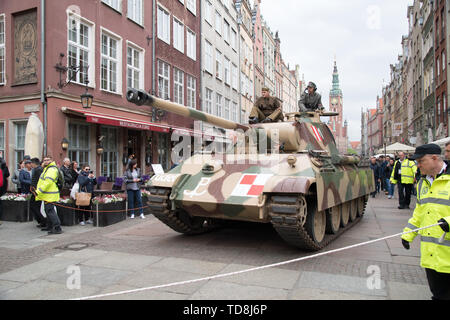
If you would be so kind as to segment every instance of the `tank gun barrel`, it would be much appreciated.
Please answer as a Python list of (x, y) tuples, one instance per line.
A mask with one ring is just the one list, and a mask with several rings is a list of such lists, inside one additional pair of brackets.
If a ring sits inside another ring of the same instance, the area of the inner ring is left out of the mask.
[(233, 129), (231, 130), (241, 129), (245, 131), (249, 129), (250, 127), (212, 115), (193, 109), (187, 107), (170, 101), (161, 99), (149, 94), (142, 90), (129, 89), (126, 96), (128, 101), (135, 104), (139, 106), (146, 105), (154, 107), (170, 112), (186, 117), (195, 119), (200, 120), (225, 129)]

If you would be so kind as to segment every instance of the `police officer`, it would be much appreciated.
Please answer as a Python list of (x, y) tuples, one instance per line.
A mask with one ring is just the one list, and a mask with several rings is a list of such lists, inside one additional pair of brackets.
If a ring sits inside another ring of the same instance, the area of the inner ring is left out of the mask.
[(399, 158), (394, 165), (392, 172), (390, 181), (394, 184), (398, 184), (399, 201), (399, 205), (398, 209), (410, 209), (409, 207), (411, 198), (411, 194), (413, 189), (413, 185), (415, 181), (415, 177), (417, 169), (414, 161), (410, 160), (406, 157), (404, 152), (399, 152)]
[(302, 95), (298, 103), (300, 112), (312, 111), (319, 110), (323, 110), (324, 108), (321, 101), (321, 96), (320, 94), (315, 91), (317, 91), (317, 87), (313, 82), (309, 82), (307, 89)]
[(36, 201), (44, 201), (44, 209), (47, 216), (47, 224), (48, 234), (58, 234), (62, 233), (61, 224), (60, 220), (55, 209), (54, 203), (59, 201), (60, 197), (59, 190), (56, 183), (58, 179), (58, 172), (59, 170), (51, 156), (48, 155), (43, 158), (43, 171), (39, 179), (36, 189), (34, 189)]
[[(421, 266), (425, 269), (433, 300), (450, 300), (450, 236), (449, 232), (450, 216), (450, 163), (442, 160), (441, 149), (437, 144), (427, 144), (418, 147), (411, 159), (417, 160), (418, 166), (422, 174), (417, 187), (417, 204), (412, 217), (403, 231), (408, 232), (423, 227), (435, 224), (439, 222), (441, 225), (419, 231), (421, 238)], [(402, 243), (405, 249), (410, 249), (410, 244), (418, 234), (417, 231), (402, 235)], [(440, 241), (445, 231), (445, 238)]]
[(283, 121), (284, 117), (280, 103), (276, 97), (271, 97), (269, 89), (265, 86), (262, 90), (262, 95), (255, 103), (250, 114), (249, 119), (249, 123), (252, 124), (258, 123), (260, 122), (265, 123)]

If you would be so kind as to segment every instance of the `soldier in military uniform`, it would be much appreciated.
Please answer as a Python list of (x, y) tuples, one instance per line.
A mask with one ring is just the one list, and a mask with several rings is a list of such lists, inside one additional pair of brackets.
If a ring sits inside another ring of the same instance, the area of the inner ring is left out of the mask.
[(253, 107), (249, 117), (249, 123), (253, 124), (261, 122), (263, 123), (283, 121), (284, 117), (280, 103), (276, 97), (271, 97), (268, 88), (264, 87), (262, 90), (262, 97), (258, 98)]
[(316, 86), (313, 82), (309, 82), (308, 86), (307, 87), (307, 93), (306, 91), (302, 94), (301, 98), (298, 103), (300, 112), (314, 111), (317, 110), (323, 110), (324, 108), (321, 101), (321, 95), (316, 92), (317, 91), (317, 87)]

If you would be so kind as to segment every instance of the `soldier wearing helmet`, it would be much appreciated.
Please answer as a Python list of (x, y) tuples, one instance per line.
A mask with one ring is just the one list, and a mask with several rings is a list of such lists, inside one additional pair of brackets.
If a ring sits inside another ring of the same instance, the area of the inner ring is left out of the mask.
[(283, 121), (284, 118), (281, 106), (279, 100), (275, 97), (271, 97), (270, 94), (269, 88), (265, 87), (262, 90), (262, 97), (258, 98), (253, 107), (249, 117), (249, 123), (254, 124), (260, 122), (264, 123), (273, 122)]
[(298, 103), (300, 112), (312, 111), (319, 110), (323, 110), (324, 108), (321, 101), (321, 96), (320, 94), (315, 91), (317, 91), (317, 87), (313, 82), (309, 82), (307, 89), (302, 95), (301, 98)]

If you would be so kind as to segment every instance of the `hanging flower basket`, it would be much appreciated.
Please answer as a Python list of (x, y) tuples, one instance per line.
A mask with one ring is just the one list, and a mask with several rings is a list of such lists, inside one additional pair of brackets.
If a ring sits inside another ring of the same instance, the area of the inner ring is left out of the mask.
[(7, 193), (0, 197), (0, 204), (2, 207), (0, 218), (2, 221), (25, 222), (32, 221), (33, 217), (31, 216), (29, 206), (30, 200), (32, 195), (30, 194)]
[(103, 227), (122, 221), (126, 219), (126, 211), (127, 205), (126, 196), (123, 194), (105, 194), (107, 195), (97, 196), (92, 199), (93, 207), (92, 205), (92, 210), (94, 210), (93, 224), (94, 226)]

